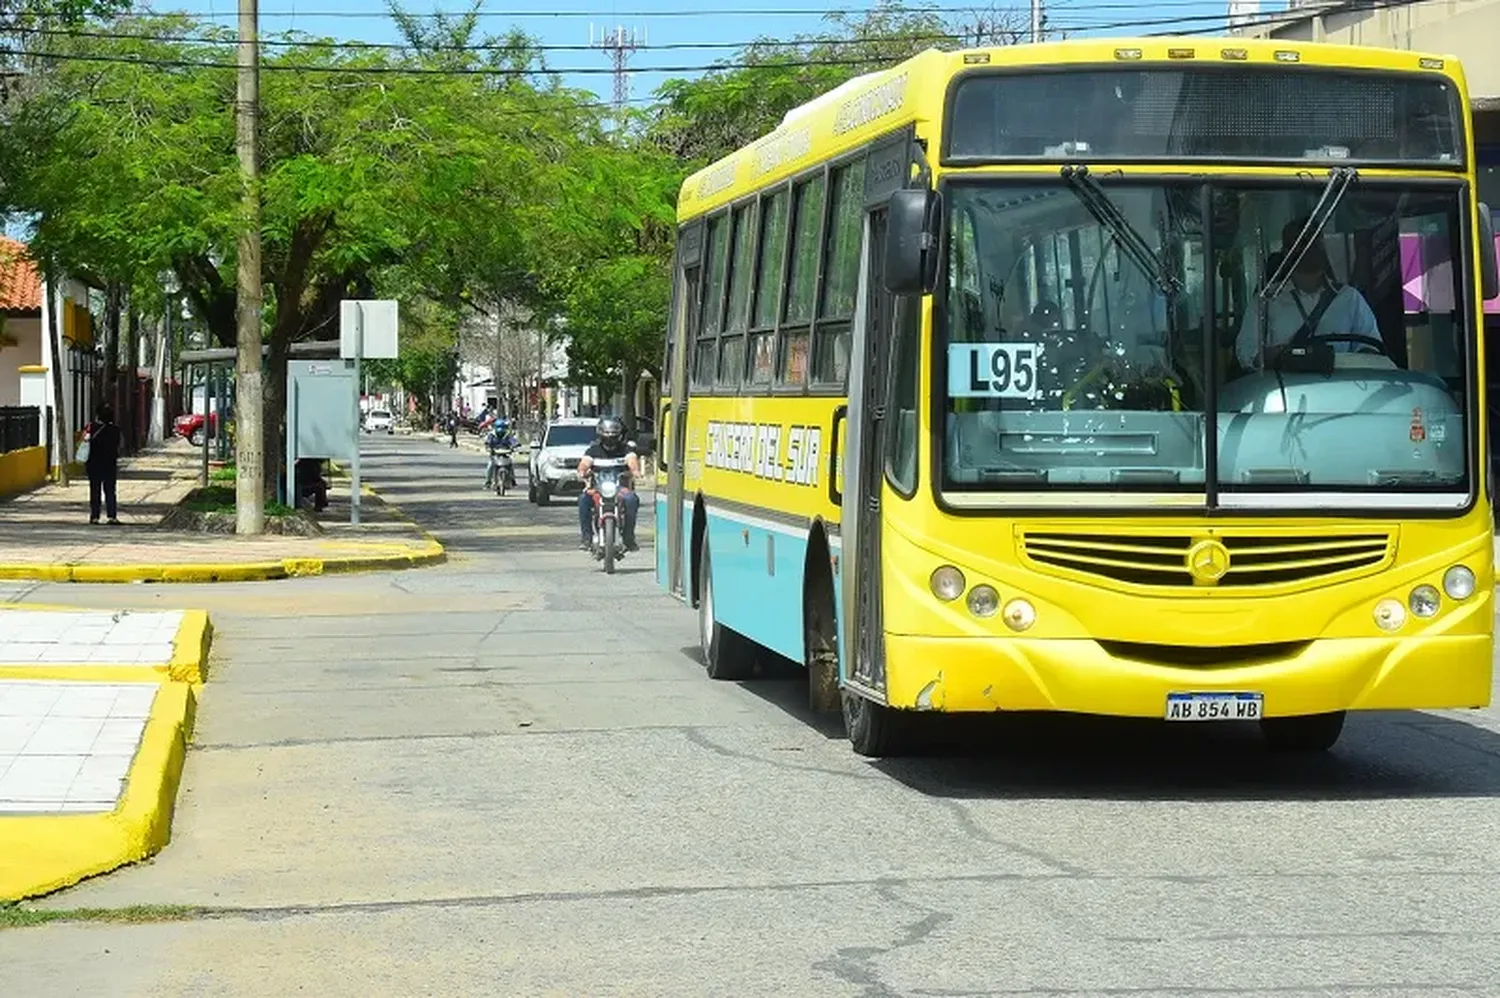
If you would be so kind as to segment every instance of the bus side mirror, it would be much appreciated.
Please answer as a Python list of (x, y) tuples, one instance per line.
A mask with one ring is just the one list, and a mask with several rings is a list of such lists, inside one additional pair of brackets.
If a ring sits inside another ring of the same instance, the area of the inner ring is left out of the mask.
[(1496, 233), (1492, 214), (1488, 206), (1482, 202), (1477, 205), (1479, 220), (1479, 256), (1481, 271), (1481, 297), (1486, 301), (1500, 296), (1500, 268), (1497, 263)]
[(941, 198), (936, 193), (925, 188), (898, 190), (891, 195), (889, 202), (884, 264), (884, 282), (887, 290), (896, 295), (930, 294), (935, 289), (938, 267), (940, 239)]

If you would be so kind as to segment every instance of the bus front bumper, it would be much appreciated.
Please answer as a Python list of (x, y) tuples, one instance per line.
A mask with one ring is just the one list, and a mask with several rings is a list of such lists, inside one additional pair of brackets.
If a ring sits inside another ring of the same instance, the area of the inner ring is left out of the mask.
[(1263, 694), (1265, 716), (1291, 716), (1349, 710), (1486, 707), (1491, 700), (1493, 639), (1487, 635), (1430, 635), (1418, 637), (1318, 639), (1286, 658), (1235, 664), (1226, 648), (1226, 661), (1206, 666), (1184, 666), (1113, 654), (1094, 640), (967, 637), (939, 638), (886, 634), (887, 702), (891, 707), (941, 711), (1056, 711), (1134, 717), (1164, 717), (1168, 693), (1238, 692)]

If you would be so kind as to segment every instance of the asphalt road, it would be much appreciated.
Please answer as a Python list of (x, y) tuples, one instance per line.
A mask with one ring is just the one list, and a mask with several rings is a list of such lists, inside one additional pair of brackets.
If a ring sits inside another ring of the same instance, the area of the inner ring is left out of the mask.
[(185, 776), (173, 841), (156, 860), (57, 895), (50, 906), (202, 905), (211, 913), (165, 924), (70, 924), (0, 932), (0, 995), (222, 995), (1141, 996), (1500, 996), (1500, 716), (1495, 711), (1355, 717), (1331, 757), (1299, 761), (1268, 757), (1253, 731), (1164, 731), (1159, 724), (985, 724), (965, 728), (932, 758), (872, 763), (852, 755), (835, 720), (808, 716), (796, 679), (717, 684), (701, 675), (692, 613), (657, 590), (648, 556), (630, 560), (610, 579), (576, 549), (574, 511), (482, 492), (483, 457), (416, 438), (368, 439), (367, 478), (450, 546), (449, 565), (405, 573), (205, 587), (10, 587), (13, 598), (96, 605), (207, 606), (218, 625), (214, 669)]

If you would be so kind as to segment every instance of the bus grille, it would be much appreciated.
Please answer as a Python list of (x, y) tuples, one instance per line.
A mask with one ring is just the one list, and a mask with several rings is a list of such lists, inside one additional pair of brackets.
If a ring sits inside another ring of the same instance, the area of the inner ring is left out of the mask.
[[(1026, 532), (1019, 537), (1023, 555), (1032, 563), (1139, 585), (1156, 586), (1214, 586), (1220, 588), (1240, 588), (1304, 582), (1382, 567), (1393, 554), (1393, 537), (1386, 533), (1364, 533), (1333, 536), (1194, 534), (1117, 535), (1112, 537), (1055, 532)], [(1214, 580), (1190, 569), (1190, 556), (1209, 540), (1219, 542), (1222, 574)]]

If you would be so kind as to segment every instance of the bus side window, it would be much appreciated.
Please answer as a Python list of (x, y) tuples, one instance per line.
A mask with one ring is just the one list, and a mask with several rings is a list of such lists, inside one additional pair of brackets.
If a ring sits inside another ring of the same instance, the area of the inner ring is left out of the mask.
[(727, 214), (721, 214), (709, 220), (704, 263), (705, 278), (701, 283), (703, 290), (701, 305), (702, 310), (693, 364), (693, 381), (695, 385), (707, 386), (712, 384), (716, 368), (718, 337), (723, 321), (725, 283), (729, 229)]
[(728, 312), (724, 333), (721, 339), (716, 385), (723, 388), (738, 389), (744, 368), (745, 337), (749, 319), (750, 295), (753, 255), (754, 223), (753, 204), (738, 207), (733, 213), (732, 251), (729, 262), (728, 295)]
[(794, 188), (794, 211), (788, 287), (782, 332), (780, 383), (791, 385), (806, 385), (808, 377), (810, 328), (812, 322), (819, 255), (819, 239), (824, 207), (824, 178), (817, 176)]
[(851, 330), (859, 273), (859, 259), (863, 209), (865, 162), (861, 159), (831, 171), (831, 211), (824, 246), (824, 278), (815, 334), (812, 379), (817, 384), (843, 386), (848, 373)]
[(886, 474), (894, 490), (908, 498), (915, 494), (918, 482), (917, 443), (921, 321), (920, 299), (910, 296), (901, 296), (896, 301), (893, 328), (895, 339), (891, 356), (894, 371), (891, 381), (886, 437)]
[(751, 321), (752, 329), (747, 350), (750, 385), (770, 385), (774, 368), (775, 332), (778, 305), (781, 299), (784, 256), (787, 243), (787, 211), (789, 198), (786, 188), (761, 199), (760, 236), (758, 242), (757, 275)]

